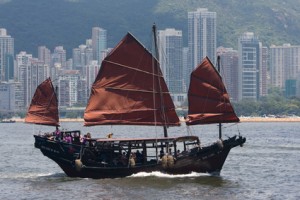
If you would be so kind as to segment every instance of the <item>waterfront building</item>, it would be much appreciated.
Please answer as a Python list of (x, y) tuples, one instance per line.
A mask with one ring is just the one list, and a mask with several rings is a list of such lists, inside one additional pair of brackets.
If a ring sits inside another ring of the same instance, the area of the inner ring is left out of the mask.
[(0, 83), (1, 81), (5, 81), (12, 80), (14, 77), (14, 62), (13, 64), (14, 56), (14, 38), (13, 38), (9, 35), (7, 35), (7, 33), (6, 29), (2, 28), (0, 28)]
[(107, 32), (106, 30), (99, 27), (93, 27), (92, 30), (92, 43), (93, 55), (93, 59), (98, 61), (100, 64), (104, 58), (104, 52), (107, 48)]
[(194, 68), (196, 68), (203, 58), (207, 56), (211, 61), (214, 65), (216, 62), (216, 43), (217, 45), (216, 29), (217, 17), (216, 12), (211, 12), (206, 8), (199, 8), (195, 11), (188, 12), (188, 37), (189, 59), (189, 68), (187, 74), (190, 74)]
[(239, 101), (243, 99), (248, 99), (256, 101), (260, 97), (261, 79), (261, 50), (262, 46), (260, 41), (259, 41), (257, 36), (252, 32), (246, 32), (239, 37), (238, 42), (239, 64), (238, 87), (238, 99)]
[(0, 82), (0, 112), (14, 112), (16, 109), (15, 96), (16, 89), (15, 91), (15, 86), (14, 82)]
[(100, 67), (100, 64), (99, 66), (98, 61), (94, 60), (95, 61), (91, 61), (87, 66), (86, 64), (86, 70), (85, 75), (86, 73), (86, 78), (87, 96), (90, 96), (90, 92), (92, 85), (94, 82), (99, 71)]
[(299, 81), (300, 71), (300, 46), (294, 46), (290, 44), (284, 44), (281, 46), (270, 45), (270, 70), (271, 86), (279, 88), (283, 91), (285, 91), (287, 96), (294, 96), (299, 93), (300, 93), (297, 81)]
[(21, 93), (21, 100), (20, 98), (21, 105), (19, 105), (25, 108), (30, 105), (31, 99), (31, 89), (30, 85), (31, 81), (31, 72), (30, 68), (31, 66), (32, 54), (28, 54), (24, 51), (21, 51), (20, 53), (16, 55), (16, 67), (18, 72), (17, 75), (18, 75), (17, 79), (21, 84), (21, 89), (20, 87)]
[(61, 73), (58, 78), (58, 96), (59, 106), (68, 107), (70, 107), (76, 105), (78, 101), (78, 95), (79, 97), (78, 88), (78, 83), (80, 79), (80, 74), (78, 70), (63, 70), (65, 71), (61, 71)]
[(18, 71), (18, 81), (21, 85), (20, 90), (21, 94), (20, 99), (21, 97), (20, 103), (18, 104), (20, 107), (27, 108), (30, 104), (35, 91), (38, 85), (44, 81), (45, 79), (49, 77), (50, 70), (48, 65), (44, 64), (44, 62), (39, 60), (36, 58), (32, 58), (32, 55), (27, 53), (23, 51), (16, 55), (16, 64)]
[(270, 84), (270, 77), (268, 73), (269, 59), (269, 49), (266, 47), (262, 47), (261, 50), (261, 59), (260, 64), (261, 62), (260, 75), (260, 96), (266, 96), (268, 93), (268, 87)]
[(238, 102), (238, 84), (236, 84), (238, 81), (238, 51), (231, 48), (218, 47), (217, 51), (217, 55), (221, 56), (220, 57), (220, 73), (227, 89), (228, 94), (230, 95), (230, 99), (234, 102)]
[(158, 31), (158, 37), (160, 61), (160, 65), (162, 69), (166, 82), (171, 93), (183, 93), (183, 70), (182, 63), (183, 65), (182, 56), (183, 56), (182, 51), (182, 31), (168, 28), (168, 29)]
[(182, 71), (183, 77), (183, 92), (186, 93), (187, 93), (187, 88), (190, 86), (186, 84), (190, 83), (189, 82), (190, 78), (190, 73), (188, 73), (188, 62), (189, 64), (188, 57), (189, 51), (188, 47), (183, 47), (182, 52), (182, 65), (183, 69), (182, 67), (183, 73)]

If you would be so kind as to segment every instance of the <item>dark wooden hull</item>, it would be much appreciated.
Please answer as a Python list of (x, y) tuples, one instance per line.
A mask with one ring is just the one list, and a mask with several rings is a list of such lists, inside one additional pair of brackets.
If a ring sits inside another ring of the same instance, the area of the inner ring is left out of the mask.
[(242, 137), (233, 137), (223, 141), (223, 146), (221, 147), (217, 144), (201, 148), (196, 147), (188, 153), (178, 156), (175, 159), (174, 165), (170, 167), (163, 166), (161, 162), (147, 162), (143, 164), (138, 164), (133, 167), (127, 166), (108, 166), (104, 164), (90, 165), (82, 165), (79, 170), (75, 163), (76, 158), (78, 160), (81, 147), (80, 145), (69, 144), (62, 142), (51, 140), (45, 137), (35, 135), (35, 147), (40, 149), (43, 154), (57, 163), (68, 176), (72, 177), (95, 178), (110, 178), (125, 177), (140, 172), (149, 172), (158, 171), (169, 174), (188, 174), (192, 172), (207, 173), (220, 173), (224, 163), (229, 153), (232, 148), (241, 145), (247, 140)]

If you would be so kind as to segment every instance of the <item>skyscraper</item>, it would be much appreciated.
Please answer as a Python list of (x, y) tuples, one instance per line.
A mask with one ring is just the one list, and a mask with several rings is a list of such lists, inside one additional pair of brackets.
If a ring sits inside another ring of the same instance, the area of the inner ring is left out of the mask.
[(45, 62), (43, 63), (50, 67), (51, 65), (51, 51), (45, 46), (39, 46), (38, 49), (38, 58), (39, 60)]
[(257, 36), (255, 36), (253, 32), (246, 32), (239, 37), (238, 41), (239, 63), (239, 79), (238, 83), (239, 89), (239, 96), (238, 100), (246, 99), (257, 100), (260, 96), (260, 92), (261, 84), (260, 80), (261, 62), (261, 51), (262, 45), (259, 41)]
[(268, 75), (269, 56), (269, 49), (266, 47), (262, 47), (261, 50), (261, 59), (260, 64), (261, 62), (260, 77), (260, 96), (266, 96), (268, 93), (268, 87), (270, 79)]
[(73, 56), (72, 54), (73, 62), (73, 69), (78, 70), (80, 70), (81, 74), (85, 75), (85, 71), (84, 68), (92, 61), (93, 57), (93, 53), (92, 49), (88, 47), (85, 45), (79, 45), (79, 47), (73, 49)]
[(107, 32), (106, 30), (99, 27), (93, 27), (92, 30), (92, 43), (93, 55), (93, 59), (98, 61), (100, 64), (104, 58), (104, 56), (103, 54), (107, 48)]
[(238, 51), (231, 48), (218, 47), (217, 52), (219, 56), (220, 54), (220, 73), (227, 89), (227, 91), (231, 99), (236, 102), (238, 99), (238, 86), (237, 81), (238, 83)]
[(199, 8), (195, 11), (188, 12), (188, 36), (189, 58), (189, 70), (188, 74), (190, 74), (193, 69), (199, 64), (204, 57), (208, 56), (212, 63), (216, 63), (216, 12), (209, 12), (207, 8)]
[(300, 46), (294, 46), (290, 44), (285, 44), (281, 46), (277, 46), (273, 45), (270, 48), (270, 68), (271, 86), (273, 87), (277, 87), (283, 90), (288, 87), (287, 83), (291, 83), (294, 81), (299, 81), (300, 71)]
[(31, 95), (32, 88), (30, 87), (32, 86), (31, 83), (32, 82), (31, 77), (31, 65), (32, 55), (25, 52), (20, 52), (20, 53), (16, 55), (16, 63), (18, 71), (18, 80), (21, 84), (21, 95), (20, 106), (24, 106), (22, 107), (25, 108), (30, 104), (32, 96)]
[(54, 66), (58, 64), (62, 67), (62, 69), (66, 68), (66, 50), (62, 47), (64, 46), (57, 46), (57, 48), (56, 46), (52, 55), (52, 66)]
[(58, 85), (58, 90), (59, 88), (58, 94), (59, 106), (74, 106), (78, 101), (78, 91), (79, 93), (78, 86), (78, 82), (80, 79), (79, 71), (77, 70), (64, 70), (62, 74), (59, 76)]
[(16, 94), (15, 85), (17, 85), (13, 82), (0, 82), (0, 112), (5, 111), (3, 112), (8, 111), (12, 112), (16, 110), (16, 106), (15, 99)]
[[(182, 31), (169, 28), (167, 29), (158, 31), (159, 48), (160, 62), (163, 73), (170, 92), (174, 102), (178, 102), (182, 101), (181, 104), (184, 100), (182, 93), (184, 88), (183, 71), (183, 64), (182, 55), (183, 57), (182, 48)], [(181, 94), (182, 98), (179, 97)]]
[(100, 68), (100, 66), (96, 60), (92, 61), (86, 66), (86, 73), (85, 71), (86, 77), (87, 94), (88, 97), (90, 94), (90, 90), (94, 81), (95, 81), (97, 75)]
[(159, 47), (160, 62), (166, 81), (167, 84), (171, 93), (173, 92), (179, 93), (183, 92), (183, 84), (182, 61), (182, 31), (173, 29), (167, 29), (158, 31)]
[(13, 60), (14, 52), (14, 38), (13, 38), (9, 35), (7, 35), (7, 33), (6, 29), (0, 28), (0, 82), (3, 81), (8, 81), (9, 79), (13, 79), (13, 77), (11, 77), (14, 73), (14, 66), (11, 60)]

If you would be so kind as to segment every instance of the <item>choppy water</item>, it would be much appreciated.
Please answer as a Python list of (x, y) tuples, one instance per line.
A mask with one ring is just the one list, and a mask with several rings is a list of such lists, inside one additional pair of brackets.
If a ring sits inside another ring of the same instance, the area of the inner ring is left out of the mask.
[[(55, 163), (42, 155), (40, 151), (33, 146), (34, 141), (33, 134), (39, 131), (54, 130), (51, 128), (20, 123), (10, 124), (0, 124), (0, 146), (1, 150), (0, 173), (0, 199), (122, 199), (221, 199), (300, 199), (300, 138), (300, 123), (240, 123), (238, 127), (229, 125), (224, 131), (224, 135), (231, 135), (230, 132), (239, 130), (247, 139), (246, 144), (242, 147), (233, 148), (226, 161), (220, 176), (212, 176), (205, 174), (194, 174), (172, 176), (159, 173), (141, 173), (129, 177), (117, 179), (102, 179), (98, 180), (67, 177)], [(105, 137), (108, 132), (114, 132), (114, 137), (121, 137), (123, 132), (130, 133), (127, 137), (140, 136), (154, 137), (160, 134), (161, 128), (129, 127), (112, 127), (108, 126), (87, 128), (80, 123), (65, 123), (61, 126), (67, 129), (81, 129), (84, 133), (89, 132), (98, 137)], [(212, 143), (218, 136), (216, 127), (198, 126), (193, 129), (194, 134), (199, 135), (203, 143)], [(187, 128), (182, 127), (169, 129), (169, 135), (179, 135)]]

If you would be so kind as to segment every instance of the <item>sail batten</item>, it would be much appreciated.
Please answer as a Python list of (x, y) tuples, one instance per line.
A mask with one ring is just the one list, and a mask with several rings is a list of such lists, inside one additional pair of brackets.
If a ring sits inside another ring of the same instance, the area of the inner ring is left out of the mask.
[[(144, 93), (149, 93), (154, 94), (152, 93), (160, 94), (160, 92), (156, 91), (141, 90), (129, 89), (120, 88), (114, 87), (107, 87), (104, 89), (109, 90), (118, 90), (127, 91)], [(170, 94), (167, 92), (161, 92), (164, 94)]]
[(224, 84), (220, 75), (210, 61), (208, 57), (203, 59), (203, 60), (192, 73), (190, 83), (188, 94), (189, 107), (187, 125), (205, 124), (218, 123), (228, 123), (239, 122), (239, 118), (237, 117), (231, 104), (229, 96), (227, 92)]
[(58, 105), (58, 101), (50, 78), (48, 78), (38, 86), (35, 92), (28, 110), (25, 120), (26, 123), (31, 123), (44, 125), (55, 126), (59, 126)]
[(122, 64), (109, 61), (105, 60), (102, 61), (105, 62), (106, 62), (114, 65), (110, 65), (112, 66), (115, 65), (129, 69), (144, 73), (148, 74), (152, 76), (163, 77), (161, 74), (155, 74), (147, 71), (141, 70), (140, 70), (137, 68), (131, 67), (126, 65), (122, 65)]
[[(103, 61), (96, 79), (92, 87), (89, 101), (84, 114), (85, 126), (112, 124), (125, 125), (143, 125), (176, 126), (180, 125), (179, 119), (176, 113), (174, 105), (160, 69), (158, 61), (154, 58), (150, 52), (142, 45), (129, 33), (128, 33)], [(164, 101), (164, 105), (160, 104)]]

